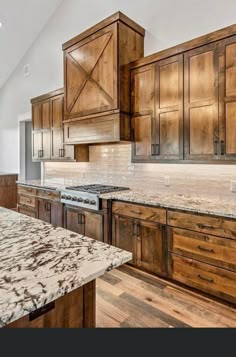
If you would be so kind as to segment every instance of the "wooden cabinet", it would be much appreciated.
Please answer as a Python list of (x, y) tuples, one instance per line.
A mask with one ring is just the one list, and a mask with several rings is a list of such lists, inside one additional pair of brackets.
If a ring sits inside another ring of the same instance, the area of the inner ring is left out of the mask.
[(236, 158), (236, 87), (236, 35), (224, 40), (220, 42), (219, 57), (219, 118), (220, 132), (218, 146), (219, 144), (219, 154), (221, 160), (235, 160)]
[[(65, 92), (65, 143), (79, 143), (110, 142), (124, 140), (130, 140), (130, 82), (129, 63), (143, 56), (144, 29), (121, 13), (118, 12), (69, 41), (63, 45), (64, 54)], [(105, 130), (106, 135), (102, 134)]]
[(145, 161), (149, 162), (179, 160), (183, 158), (183, 55), (178, 55), (137, 69), (132, 72), (132, 120), (133, 142), (132, 158), (133, 162), (141, 162)]
[(145, 269), (157, 274), (166, 272), (166, 252), (164, 238), (164, 230), (163, 226), (152, 222), (140, 221), (135, 224), (135, 233), (137, 241), (137, 266)]
[(63, 227), (63, 206), (60, 202), (60, 194), (58, 191), (42, 189), (37, 188), (18, 184), (18, 199), (17, 204), (18, 212), (34, 218), (37, 218), (43, 221), (53, 224), (53, 225)]
[(204, 46), (185, 53), (185, 76), (184, 80), (185, 84), (185, 95), (184, 99), (185, 115), (185, 159), (190, 160), (210, 160), (218, 159), (218, 144), (219, 132), (218, 121), (219, 121), (218, 102), (218, 44), (216, 43), (210, 45)]
[(132, 219), (128, 217), (124, 217), (114, 214), (113, 213), (112, 222), (112, 245), (113, 245), (121, 249), (127, 250), (133, 254), (133, 258), (130, 262), (130, 264), (135, 265), (136, 265), (137, 258), (136, 251), (136, 239), (134, 235), (134, 223)]
[(55, 202), (40, 198), (39, 200), (38, 198), (38, 219), (44, 221), (53, 225), (62, 227), (63, 225), (63, 207), (61, 203), (57, 202)]
[(235, 233), (236, 225), (236, 221), (232, 219), (187, 213), (168, 210), (167, 214), (168, 232), (169, 272), (170, 277), (187, 285), (201, 290), (229, 301), (236, 303), (236, 237)]
[[(165, 231), (164, 226), (155, 222), (156, 215), (155, 214), (155, 208), (128, 204), (121, 202), (114, 202), (112, 206), (112, 244), (122, 249), (129, 251), (133, 254), (133, 259), (131, 262), (132, 265), (139, 267), (151, 272), (163, 275), (166, 275), (166, 252)], [(162, 210), (158, 211), (157, 208), (158, 216), (164, 223), (164, 217), (161, 219)], [(137, 219), (137, 214), (141, 217), (146, 217), (146, 220), (142, 219)]]
[(32, 120), (33, 124), (32, 141), (32, 155), (33, 161), (54, 160), (65, 160), (88, 161), (88, 147), (85, 148), (85, 145), (74, 147), (74, 145), (64, 145), (64, 129), (63, 125), (64, 111), (64, 89), (57, 90), (31, 100), (32, 104)]
[(67, 229), (86, 236), (100, 241), (104, 241), (104, 218), (102, 213), (98, 213), (93, 211), (89, 211), (82, 209), (77, 208), (73, 209), (74, 208), (65, 207), (65, 228)]
[(0, 206), (3, 207), (10, 209), (15, 209), (17, 206), (17, 187), (16, 183), (17, 179), (18, 176), (13, 174), (0, 174)]
[(236, 107), (236, 54), (236, 26), (231, 26), (160, 52), (132, 63), (131, 67), (132, 89), (132, 125), (133, 139), (132, 162), (170, 162), (229, 163), (236, 159), (236, 127), (235, 123)]

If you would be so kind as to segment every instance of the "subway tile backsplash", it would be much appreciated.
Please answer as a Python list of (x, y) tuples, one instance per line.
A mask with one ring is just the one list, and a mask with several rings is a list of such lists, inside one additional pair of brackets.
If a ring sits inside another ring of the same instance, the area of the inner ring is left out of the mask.
[[(96, 145), (90, 146), (90, 163), (77, 163), (49, 162), (45, 163), (43, 172), (44, 178), (53, 182), (58, 182), (67, 185), (94, 183), (102, 183), (116, 185), (127, 186), (135, 190), (151, 192), (164, 192), (192, 195), (200, 195), (206, 197), (212, 197), (219, 198), (223, 200), (236, 200), (236, 193), (230, 192), (230, 184), (231, 180), (236, 180), (236, 165), (217, 165), (163, 164), (135, 164), (131, 163), (131, 143), (123, 144)], [(169, 180), (169, 186), (165, 185)]]

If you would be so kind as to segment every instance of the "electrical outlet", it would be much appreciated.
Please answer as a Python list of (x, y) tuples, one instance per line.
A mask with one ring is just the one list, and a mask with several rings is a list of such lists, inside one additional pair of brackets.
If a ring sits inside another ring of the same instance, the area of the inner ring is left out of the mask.
[(236, 192), (236, 181), (231, 181), (230, 188), (230, 189), (232, 192)]
[(169, 176), (165, 176), (164, 178), (165, 182), (165, 186), (170, 186), (170, 177)]
[(24, 66), (24, 76), (28, 76), (30, 72), (30, 65), (28, 64)]

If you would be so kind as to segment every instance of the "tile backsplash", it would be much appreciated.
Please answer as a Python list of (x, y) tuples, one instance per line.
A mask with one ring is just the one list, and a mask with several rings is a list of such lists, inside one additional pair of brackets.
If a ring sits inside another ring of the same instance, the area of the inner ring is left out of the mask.
[[(226, 200), (236, 200), (236, 193), (230, 192), (230, 184), (231, 180), (236, 180), (236, 165), (212, 165), (168, 164), (138, 164), (131, 163), (131, 143), (121, 144), (98, 145), (90, 146), (90, 163), (67, 163), (49, 162), (45, 163), (43, 172), (44, 178), (53, 182), (58, 182), (67, 185), (94, 183), (101, 183), (126, 186), (136, 190), (160, 192), (167, 191), (165, 192), (192, 195), (199, 195), (207, 197), (214, 197)], [(167, 185), (169, 180), (169, 187)]]

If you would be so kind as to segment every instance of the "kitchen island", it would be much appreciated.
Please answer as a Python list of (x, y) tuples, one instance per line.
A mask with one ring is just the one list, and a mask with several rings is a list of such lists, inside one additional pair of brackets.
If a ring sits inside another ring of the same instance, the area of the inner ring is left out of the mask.
[(0, 206), (11, 209), (15, 209), (17, 205), (17, 187), (16, 183), (18, 176), (18, 175), (13, 173), (1, 172), (0, 170)]
[(0, 327), (95, 327), (95, 279), (109, 271), (131, 260), (133, 254), (117, 248), (61, 228), (57, 228), (47, 223), (0, 207)]

